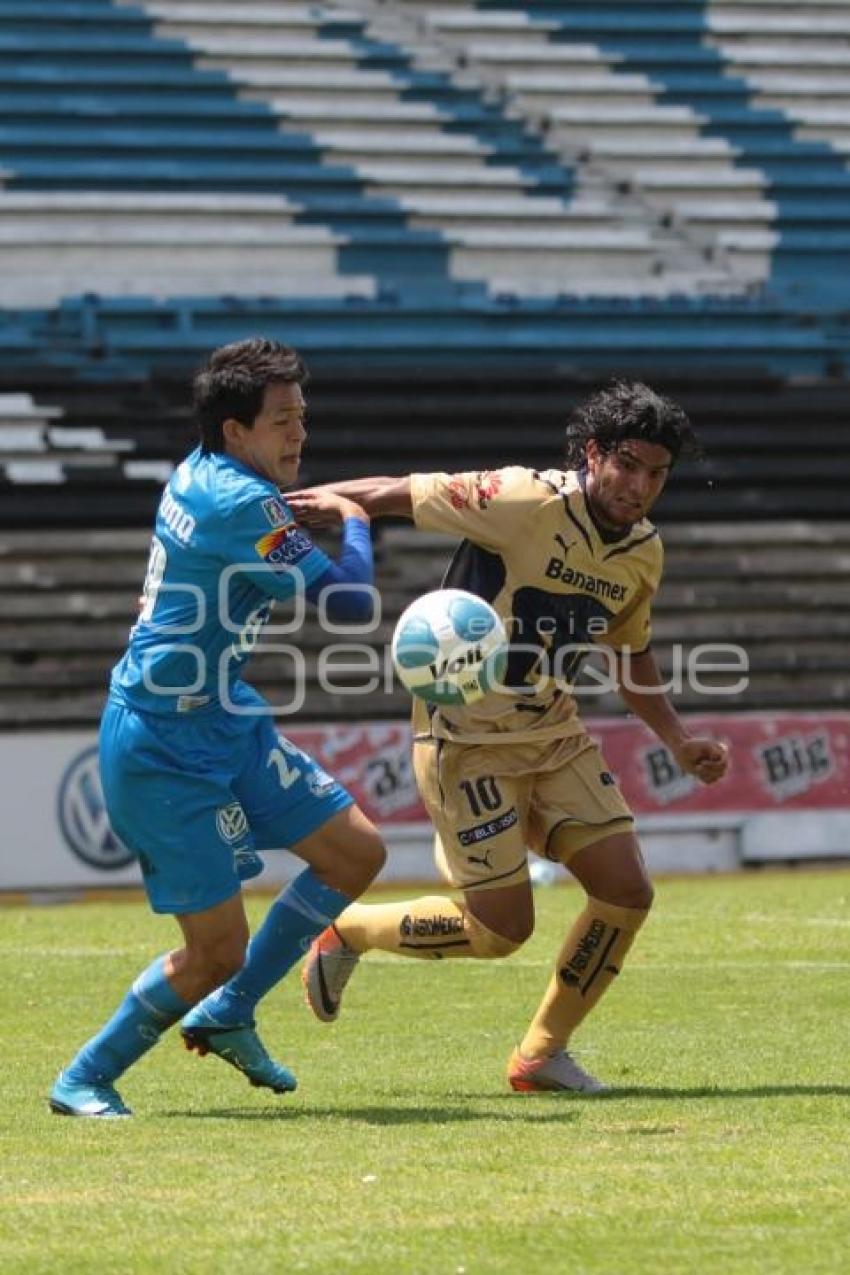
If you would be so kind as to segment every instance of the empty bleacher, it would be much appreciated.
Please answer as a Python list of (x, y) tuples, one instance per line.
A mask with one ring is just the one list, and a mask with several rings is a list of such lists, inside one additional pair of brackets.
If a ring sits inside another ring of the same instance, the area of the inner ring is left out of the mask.
[[(467, 368), (375, 369), (353, 358), (331, 371), (315, 365), (309, 397), (310, 433), (302, 464), (302, 481), (311, 483), (377, 472), (404, 473), (414, 469), (480, 469), (518, 462), (540, 468), (559, 464), (565, 419), (571, 406), (605, 377), (523, 367), (521, 360), (497, 370), (482, 355)], [(46, 431), (42, 422), (22, 436), (18, 413), (5, 417), (0, 394), (0, 530), (24, 529), (37, 517), (39, 527), (149, 527), (164, 478), (196, 442), (189, 404), (189, 376), (171, 369), (170, 373), (107, 386), (70, 380), (60, 369), (43, 376), (38, 402), (49, 405), (54, 426)], [(654, 383), (685, 403), (707, 452), (703, 460), (682, 462), (658, 509), (661, 522), (806, 519), (833, 520), (850, 517), (850, 431), (846, 425), (850, 395), (841, 382), (788, 386), (780, 376), (703, 378), (683, 369)], [(40, 423), (45, 410), (32, 407)]]
[(802, 15), (787, 3), (603, 0), (591, 4), (423, 3), (225, 4), (220, 0), (47, 0), (39, 6), (0, 0), (0, 365), (67, 368), (73, 376), (119, 379), (194, 360), (200, 347), (256, 322), (269, 324), (316, 357), (417, 365), (518, 357), (589, 367), (748, 369), (818, 378), (845, 374), (848, 344), (846, 293), (850, 215), (847, 6), (810, 3)]
[(67, 485), (72, 492), (90, 486), (100, 489), (110, 483), (122, 490), (127, 483), (161, 484), (167, 480), (173, 467), (168, 455), (144, 456), (134, 437), (108, 436), (100, 425), (88, 422), (75, 425), (66, 423), (62, 407), (35, 404), (29, 394), (0, 394), (0, 481), (19, 489), (24, 506), (34, 491), (46, 492)]
[[(792, 293), (830, 289), (830, 272), (817, 269), (824, 253), (846, 261), (850, 138), (847, 8), (839, 4), (749, 3), (745, 0), (564, 3), (550, 0), (524, 7), (496, 0), (435, 6), (415, 0), (390, 5), (361, 0), (342, 6), (244, 3), (236, 10), (218, 0), (150, 0), (144, 5), (85, 0), (49, 0), (40, 6), (2, 0), (0, 14), (0, 162), (3, 166), (0, 251), (20, 264), (7, 283), (11, 300), (42, 304), (47, 283), (28, 293), (29, 264), (46, 249), (59, 254), (55, 297), (86, 291), (140, 295), (148, 262), (148, 296), (191, 294), (207, 272), (206, 295), (267, 285), (277, 295), (304, 295), (313, 274), (318, 293), (372, 295), (382, 283), (416, 289), (476, 285), (491, 293), (607, 295), (739, 292), (768, 283)], [(20, 191), (53, 192), (46, 211), (8, 197)], [(108, 196), (133, 191), (134, 203)]]
[[(699, 693), (686, 685), (676, 701), (685, 708), (716, 711), (789, 707), (810, 710), (834, 708), (847, 702), (850, 682), (845, 656), (850, 633), (850, 534), (847, 524), (791, 522), (744, 528), (735, 524), (675, 524), (667, 529), (665, 581), (655, 607), (654, 642), (662, 668), (673, 669), (673, 644), (681, 643), (686, 653), (701, 644), (741, 645), (750, 667), (748, 688), (733, 695)], [(136, 611), (136, 601), (146, 562), (149, 533), (139, 530), (10, 533), (3, 537), (0, 565), (0, 727), (93, 725), (102, 707), (110, 667), (121, 652)], [(377, 667), (388, 669), (387, 644), (397, 615), (416, 594), (438, 585), (452, 544), (448, 539), (391, 526), (380, 535), (377, 580), (383, 599), (382, 621), (366, 641), (376, 652)], [(365, 694), (369, 673), (335, 674), (335, 682), (361, 691), (344, 694), (320, 688), (315, 678), (319, 652), (330, 641), (312, 620), (297, 634), (307, 673), (306, 696), (297, 706), (301, 719), (398, 718), (407, 713), (408, 697), (397, 685)], [(260, 646), (251, 664), (250, 679), (279, 707), (293, 703), (293, 660), (263, 652)], [(584, 713), (624, 711), (617, 695), (582, 700)], [(739, 672), (703, 676), (703, 684), (728, 688)], [(335, 663), (359, 660), (350, 652), (340, 651)], [(715, 652), (705, 657), (728, 662), (730, 656)], [(345, 646), (345, 636), (329, 639)]]
[(500, 92), (509, 108), (543, 131), (549, 143), (571, 158), (577, 167), (619, 181), (621, 190), (650, 205), (740, 282), (767, 283), (790, 295), (839, 293), (827, 261), (848, 263), (850, 200), (850, 14), (845, 4), (749, 3), (745, 0), (627, 2), (611, 0), (567, 4), (549, 0), (523, 7), (498, 0), (438, 6), (407, 0), (399, 7), (436, 46), (447, 49)]
[[(432, 329), (451, 334), (454, 351), (471, 354), (484, 344), (568, 347), (580, 358), (641, 357), (641, 335), (621, 340), (614, 320), (610, 344), (581, 303), (609, 297), (628, 325), (632, 299), (675, 299), (665, 339), (675, 363), (680, 299), (693, 298), (696, 363), (784, 361), (798, 375), (822, 375), (847, 337), (842, 315), (850, 237), (847, 9), (840, 4), (748, 3), (744, 0), (596, 0), (592, 3), (426, 3), (225, 4), (220, 0), (47, 0), (39, 6), (0, 0), (0, 360), (32, 342), (52, 358), (52, 326), (42, 315), (81, 295), (175, 306), (177, 326), (227, 297), (292, 299), (292, 338), (309, 349), (317, 327), (354, 346), (368, 312), (368, 336), (381, 353), (430, 357)], [(744, 334), (734, 299), (758, 302)], [(57, 339), (56, 359), (70, 361), (74, 347)], [(759, 348), (759, 329), (772, 340), (773, 350)]]
[[(299, 346), (314, 371), (304, 482), (373, 472), (556, 464), (568, 405), (614, 373), (648, 379), (684, 401), (703, 437), (708, 459), (683, 465), (658, 509), (670, 553), (655, 633), (665, 659), (673, 641), (741, 640), (753, 664), (750, 691), (725, 707), (833, 707), (848, 695), (841, 650), (846, 643), (850, 436), (850, 4), (845, 0), (537, 0), (528, 6), (499, 0), (344, 0), (339, 4), (205, 0), (0, 0), (0, 725), (94, 722), (110, 667), (132, 621), (153, 510), (164, 478), (193, 442), (187, 391), (193, 368), (214, 345), (261, 332)], [(381, 534), (381, 582), (388, 603), (381, 638), (410, 594), (436, 582), (444, 547), (391, 526)], [(319, 696), (312, 687), (306, 716), (403, 714), (405, 699)], [(270, 658), (256, 667), (263, 689), (286, 690), (286, 676)], [(304, 639), (312, 669), (320, 636), (311, 628)]]
[[(55, 299), (82, 291), (155, 296), (236, 291), (308, 296), (332, 293), (368, 295), (384, 284), (431, 292), (455, 284), (533, 295), (558, 290), (614, 292), (612, 271), (621, 290), (663, 275), (669, 234), (633, 211), (624, 216), (601, 188), (572, 199), (572, 171), (534, 132), (490, 104), (477, 85), (463, 85), (437, 66), (417, 67), (416, 54), (367, 32), (367, 15), (326, 6), (242, 4), (237, 15), (217, 4), (162, 3), (129, 8), (87, 0), (54, 0), (42, 9), (7, 2), (0, 5), (6, 28), (0, 34), (0, 152), (8, 191), (52, 192), (48, 209), (0, 195), (0, 262), (17, 263), (11, 301), (42, 305), (52, 283)], [(32, 287), (33, 268), (46, 250), (56, 257), (56, 268)], [(113, 197), (135, 191), (135, 202)]]

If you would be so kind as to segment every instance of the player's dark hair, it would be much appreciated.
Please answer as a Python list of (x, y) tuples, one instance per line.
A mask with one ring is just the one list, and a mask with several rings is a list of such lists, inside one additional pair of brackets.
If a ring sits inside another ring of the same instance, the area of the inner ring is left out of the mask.
[(659, 394), (643, 383), (618, 380), (576, 406), (569, 419), (566, 431), (566, 464), (568, 468), (578, 468), (586, 463), (586, 444), (593, 439), (604, 453), (614, 451), (625, 439), (636, 439), (661, 446), (669, 450), (673, 463), (683, 451), (699, 453), (698, 441), (686, 413), (677, 403)]
[(267, 385), (278, 383), (306, 384), (308, 373), (305, 364), (295, 350), (274, 340), (263, 338), (251, 338), (221, 347), (214, 351), (193, 380), (194, 409), (200, 435), (202, 452), (219, 452), (224, 450), (223, 422), (231, 417), (250, 429), (261, 410)]

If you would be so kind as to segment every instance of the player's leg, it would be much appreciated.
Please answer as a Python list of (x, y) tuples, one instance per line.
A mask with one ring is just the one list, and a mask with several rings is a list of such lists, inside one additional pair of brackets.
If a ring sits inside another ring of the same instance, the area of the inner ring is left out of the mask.
[(305, 754), (264, 726), (258, 733), (259, 756), (237, 788), (250, 814), (256, 843), (260, 848), (287, 846), (308, 865), (278, 896), (250, 943), (245, 964), (236, 976), (206, 999), (183, 1021), (184, 1036), (203, 1036), (214, 1044), (216, 1033), (238, 1027), (253, 1028), (256, 1005), (288, 972), (310, 946), (311, 941), (334, 921), (371, 882), (384, 863), (385, 852), (377, 830), (353, 802), (352, 797)]
[(490, 958), (508, 956), (528, 937), (533, 927), (533, 910), (522, 824), (523, 784), (509, 777), (494, 776), (490, 770), (491, 759), (481, 750), (447, 746), (438, 750), (430, 743), (415, 746), (414, 759), (421, 794), (437, 831), (437, 861), (447, 882), (464, 892), (462, 901), (441, 895), (427, 895), (390, 903), (353, 905), (313, 944), (302, 974), (308, 1005), (323, 1022), (338, 1018), (341, 995), (362, 953), (374, 949), (417, 959)]
[(505, 957), (517, 950), (533, 931), (533, 907), (529, 882), (488, 890), (465, 891), (462, 901), (437, 894), (383, 904), (354, 904), (313, 942), (301, 976), (308, 1005), (322, 1022), (333, 1022), (339, 1016), (341, 996), (361, 956), (369, 950), (379, 950), (401, 956), (428, 960), (465, 958), (490, 959)]
[[(145, 887), (154, 912), (177, 914), (184, 931), (185, 949), (157, 959), (139, 976), (106, 1026), (83, 1047), (55, 1083), (51, 1104), (57, 1112), (85, 1115), (125, 1114), (127, 1110), (112, 1086), (115, 1079), (157, 1042), (163, 1032), (183, 1015), (193, 1002), (241, 965), (248, 936), (233, 845), (222, 833), (218, 815), (232, 797), (215, 776), (203, 773), (203, 768), (184, 769), (186, 723), (158, 722), (153, 730), (144, 716), (109, 703), (102, 719), (100, 762), (102, 782), (112, 825), (125, 844), (139, 856)], [(196, 730), (192, 736), (194, 757), (204, 745)], [(243, 845), (250, 850), (250, 834)]]
[(578, 1067), (565, 1050), (576, 1030), (614, 981), (651, 907), (653, 893), (626, 805), (610, 779), (597, 749), (583, 751), (560, 778), (574, 814), (551, 825), (557, 813), (551, 805), (548, 778), (544, 783), (540, 805), (545, 822), (551, 823), (545, 840), (548, 857), (564, 862), (586, 891), (585, 906), (570, 929), (558, 953), (546, 992), (519, 1048), (509, 1063), (509, 1078), (514, 1088), (594, 1089), (602, 1087)]
[(309, 865), (273, 902), (266, 917), (250, 942), (244, 967), (225, 985), (210, 995), (187, 1016), (183, 1026), (184, 1036), (194, 1028), (209, 1032), (219, 1028), (253, 1024), (257, 1004), (303, 956), (317, 935), (324, 931), (371, 881), (383, 862), (383, 846), (375, 829), (356, 805), (334, 814), (323, 827), (294, 844), (291, 849)]
[(131, 1114), (114, 1089), (114, 1081), (157, 1043), (163, 1033), (185, 1014), (190, 1005), (241, 965), (249, 932), (240, 893), (204, 912), (178, 917), (184, 935), (185, 947), (157, 958), (134, 982), (114, 1014), (99, 1032), (84, 1045), (56, 1081), (51, 1096), (51, 1108), (58, 1114), (93, 1116), (115, 1116)]
[[(644, 870), (635, 834), (623, 832), (593, 844), (574, 854), (568, 865), (587, 893), (585, 906), (568, 933), (556, 958), (555, 967), (543, 998), (508, 1070), (513, 1088), (598, 1088), (592, 1083), (565, 1083), (568, 1079), (582, 1081), (574, 1060), (560, 1058), (578, 1027), (592, 1011), (618, 975), (639, 930), (648, 915), (652, 900), (652, 888)], [(524, 1060), (531, 1063), (556, 1059), (556, 1066), (538, 1068), (519, 1065)]]

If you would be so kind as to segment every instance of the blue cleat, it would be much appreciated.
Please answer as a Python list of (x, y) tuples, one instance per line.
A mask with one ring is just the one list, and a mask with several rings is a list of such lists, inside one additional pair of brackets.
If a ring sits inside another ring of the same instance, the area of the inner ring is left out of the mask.
[(269, 1088), (276, 1093), (293, 1092), (298, 1084), (293, 1073), (273, 1060), (260, 1040), (253, 1023), (234, 1026), (224, 1026), (211, 1019), (199, 1006), (183, 1018), (181, 1033), (186, 1048), (202, 1057), (210, 1053), (215, 1054), (244, 1074), (253, 1086)]
[(50, 1109), (56, 1114), (80, 1117), (112, 1119), (132, 1116), (132, 1111), (124, 1103), (120, 1096), (111, 1084), (91, 1084), (77, 1083), (66, 1080), (65, 1073), (61, 1073), (53, 1085), (49, 1101)]

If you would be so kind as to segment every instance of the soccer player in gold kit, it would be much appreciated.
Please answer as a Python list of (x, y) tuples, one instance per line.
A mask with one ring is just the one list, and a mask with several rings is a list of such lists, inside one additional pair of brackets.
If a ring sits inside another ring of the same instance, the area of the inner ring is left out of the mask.
[[(585, 905), (564, 939), (541, 1003), (508, 1063), (507, 1078), (514, 1090), (598, 1091), (604, 1088), (567, 1051), (573, 1034), (613, 982), (649, 912), (653, 895), (628, 806), (579, 716), (571, 690), (584, 647), (607, 647), (623, 701), (667, 746), (683, 771), (710, 785), (723, 777), (729, 759), (720, 741), (691, 734), (664, 693), (651, 646), (650, 606), (663, 570), (659, 533), (647, 519), (681, 450), (695, 440), (682, 408), (640, 383), (619, 382), (590, 398), (574, 412), (568, 427), (566, 469), (541, 472), (515, 466), (492, 472), (366, 478), (333, 485), (334, 491), (358, 502), (371, 515), (411, 516), (418, 528), (463, 536), (443, 585), (464, 588), (490, 601), (506, 624), (512, 646), (504, 688), (468, 706), (436, 708), (417, 701), (414, 711), (414, 767), (419, 789), (435, 827), (437, 864), (462, 899), (432, 895), (388, 904), (353, 904), (313, 943), (303, 973), (308, 1002), (321, 1021), (336, 1020), (344, 988), (361, 954), (374, 948), (416, 958), (501, 958), (517, 950), (533, 931), (534, 915), (527, 849), (565, 865), (586, 891)], [(300, 519), (314, 522), (312, 493), (307, 491), (286, 497)]]

